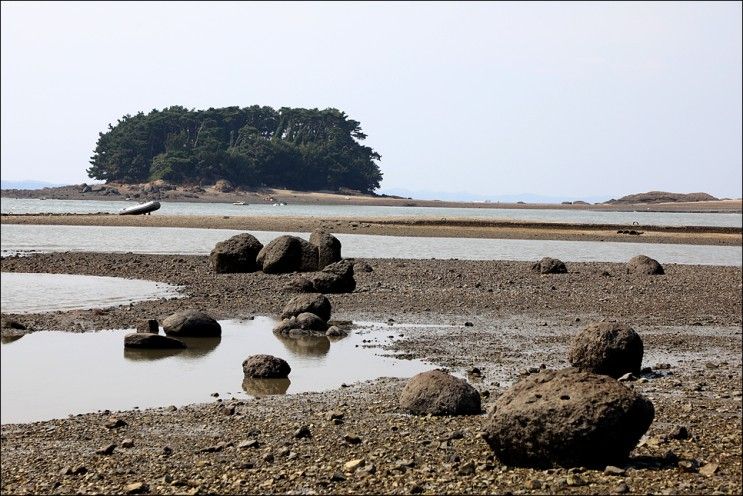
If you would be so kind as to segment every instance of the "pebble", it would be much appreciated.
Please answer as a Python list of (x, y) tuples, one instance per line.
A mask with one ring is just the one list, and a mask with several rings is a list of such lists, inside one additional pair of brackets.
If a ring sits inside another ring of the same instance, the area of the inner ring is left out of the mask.
[(133, 447), (134, 443), (132, 439), (126, 438), (128, 439), (124, 439), (121, 443), (121, 447), (125, 448), (129, 448)]
[(357, 445), (362, 443), (362, 439), (359, 437), (355, 435), (350, 434), (346, 434), (343, 439), (349, 444), (353, 445)]
[(359, 459), (354, 459), (347, 462), (343, 465), (344, 472), (352, 473), (361, 467), (365, 466), (365, 459), (361, 458)]
[(621, 476), (625, 474), (626, 472), (625, 470), (617, 466), (607, 465), (604, 470), (604, 474), (608, 475)]
[(125, 427), (128, 425), (124, 420), (116, 418), (112, 418), (104, 424), (105, 427), (109, 429), (113, 429), (118, 428)]
[(250, 440), (245, 440), (238, 443), (237, 448), (241, 449), (248, 448), (255, 448), (259, 447), (259, 443), (257, 440), (253, 439), (248, 439)]
[(112, 455), (116, 447), (116, 444), (110, 444), (106, 446), (97, 450), (96, 449), (96, 454), (103, 455)]
[(311, 431), (309, 427), (305, 425), (304, 425), (300, 427), (294, 432), (294, 438), (300, 439), (313, 437)]
[(705, 476), (710, 477), (716, 473), (719, 467), (719, 465), (715, 463), (707, 463), (699, 469), (699, 473)]
[(149, 487), (145, 484), (141, 482), (131, 483), (126, 485), (124, 489), (127, 494), (136, 494), (145, 492), (149, 491)]

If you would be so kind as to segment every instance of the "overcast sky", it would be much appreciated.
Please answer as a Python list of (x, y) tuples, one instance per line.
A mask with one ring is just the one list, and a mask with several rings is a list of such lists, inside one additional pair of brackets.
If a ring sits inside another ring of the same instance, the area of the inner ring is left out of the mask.
[(85, 172), (99, 133), (123, 115), (179, 104), (191, 108), (261, 105), (341, 109), (361, 123), (369, 145), (381, 154), (382, 190), (393, 188), (498, 195), (527, 193), (569, 197), (618, 196), (642, 191), (707, 192), (720, 197), (741, 197), (741, 3), (511, 3), (148, 3), (52, 3), (2, 2), (2, 180), (32, 179), (74, 184), (89, 180)]

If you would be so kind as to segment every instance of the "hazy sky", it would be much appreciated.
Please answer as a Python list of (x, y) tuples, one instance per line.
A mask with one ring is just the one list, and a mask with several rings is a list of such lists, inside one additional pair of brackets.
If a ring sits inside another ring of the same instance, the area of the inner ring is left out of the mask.
[(33, 179), (65, 183), (82, 183), (99, 133), (123, 114), (175, 105), (197, 108), (260, 105), (342, 109), (361, 123), (369, 144), (382, 155), (383, 187), (498, 195), (528, 193), (556, 196), (616, 196), (650, 190), (684, 192), (705, 191), (718, 196), (741, 197), (741, 3), (335, 3), (72, 3), (2, 2), (2, 179)]

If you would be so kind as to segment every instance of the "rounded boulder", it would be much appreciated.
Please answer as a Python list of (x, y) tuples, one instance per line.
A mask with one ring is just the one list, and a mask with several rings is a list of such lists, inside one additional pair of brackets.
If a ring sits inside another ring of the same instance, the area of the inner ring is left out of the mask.
[(643, 343), (641, 338), (629, 325), (613, 322), (600, 322), (589, 324), (573, 338), (568, 356), (568, 360), (572, 366), (598, 374), (606, 375), (617, 378), (629, 372), (636, 374), (640, 372), (643, 355)]
[(305, 240), (296, 236), (282, 235), (273, 240), (261, 249), (257, 256), (256, 262), (262, 269), (264, 273), (287, 273), (294, 272), (313, 271), (317, 270), (318, 262), (318, 252), (316, 247)]
[(221, 336), (221, 326), (217, 321), (207, 314), (203, 312), (191, 310), (184, 310), (186, 311), (177, 312), (169, 316), (162, 321), (162, 326), (165, 334), (180, 337), (217, 337)]
[(532, 270), (541, 274), (558, 274), (567, 273), (567, 269), (565, 265), (561, 260), (553, 258), (548, 257), (544, 257), (538, 262), (532, 265)]
[(627, 273), (630, 274), (653, 275), (664, 275), (664, 270), (661, 264), (656, 260), (644, 255), (638, 255), (629, 260), (627, 267)]
[(603, 467), (607, 465), (622, 465), (654, 419), (654, 407), (650, 401), (612, 378), (572, 368), (555, 371), (544, 371), (525, 377), (497, 399), (492, 412), (485, 425), (485, 439), (497, 457), (506, 465), (541, 467), (562, 466)]
[(341, 260), (341, 243), (334, 235), (322, 230), (315, 230), (310, 234), (309, 242), (317, 248), (318, 252), (318, 269), (321, 269), (331, 264)]
[(481, 402), (479, 392), (465, 380), (457, 378), (440, 370), (433, 370), (416, 375), (407, 382), (400, 396), (400, 406), (405, 410), (413, 414), (420, 415), (430, 414), (440, 416), (481, 414)]
[(242, 233), (225, 240), (217, 243), (209, 256), (209, 261), (213, 270), (218, 273), (236, 273), (253, 272), (257, 270), (256, 259), (263, 246), (254, 236), (248, 233)]
[(301, 294), (291, 299), (284, 307), (281, 316), (282, 320), (293, 316), (297, 316), (302, 313), (309, 312), (316, 315), (326, 321), (330, 319), (331, 313), (331, 304), (327, 297), (318, 293), (312, 294)]
[(265, 379), (283, 379), (287, 378), (292, 369), (285, 360), (274, 356), (262, 354), (258, 354), (249, 357), (243, 362), (242, 366), (245, 377)]
[(184, 343), (177, 339), (152, 333), (146, 333), (138, 332), (125, 335), (124, 344), (125, 348), (152, 349), (178, 349), (187, 348)]

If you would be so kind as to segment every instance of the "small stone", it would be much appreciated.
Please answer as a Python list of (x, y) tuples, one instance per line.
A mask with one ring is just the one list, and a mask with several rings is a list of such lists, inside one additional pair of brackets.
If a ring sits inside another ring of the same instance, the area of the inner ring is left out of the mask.
[(125, 486), (125, 492), (128, 494), (136, 494), (146, 492), (149, 490), (149, 487), (145, 484), (141, 482), (137, 482), (135, 483), (130, 483)]
[(124, 427), (128, 425), (124, 420), (116, 418), (112, 418), (103, 425), (108, 429), (112, 429)]
[(365, 466), (365, 459), (361, 458), (362, 459), (354, 459), (349, 461), (344, 464), (344, 472), (348, 472), (351, 473), (355, 472), (359, 468)]
[(468, 321), (464, 323), (464, 327), (472, 327), (475, 325), (472, 322)]
[(347, 435), (344, 435), (344, 440), (348, 443), (352, 445), (357, 445), (362, 443), (362, 439), (360, 437), (353, 435), (349, 434), (345, 434)]
[(312, 436), (311, 432), (308, 426), (304, 425), (300, 427), (294, 432), (294, 437), (298, 439), (308, 438), (312, 437)]
[(707, 477), (710, 477), (715, 474), (719, 467), (719, 465), (715, 463), (707, 463), (699, 469), (699, 473)]
[(369, 475), (371, 475), (375, 474), (377, 470), (375, 465), (372, 463), (368, 464), (367, 464), (359, 469), (358, 472)]
[(168, 446), (166, 446), (162, 448), (162, 454), (166, 456), (169, 456), (174, 451)]
[(458, 475), (465, 476), (469, 475), (473, 475), (475, 472), (475, 466), (474, 462), (470, 461), (460, 467), (458, 471)]
[(607, 465), (604, 470), (604, 474), (609, 475), (620, 476), (625, 474), (625, 470), (619, 467), (618, 467), (611, 465)]
[(169, 405), (166, 410), (172, 412), (177, 411), (177, 407), (174, 405)]
[(110, 444), (106, 446), (97, 450), (96, 449), (96, 454), (103, 455), (111, 455), (114, 451), (116, 447), (116, 444)]
[(274, 461), (274, 455), (271, 453), (265, 453), (267, 454), (263, 455), (262, 460), (267, 463), (273, 463)]
[(624, 483), (621, 483), (613, 488), (611, 491), (612, 493), (621, 494), (625, 494), (631, 491), (628, 485)]
[(534, 479), (529, 479), (524, 483), (524, 487), (529, 490), (534, 490), (542, 488), (542, 484), (541, 481)]
[(419, 494), (423, 492), (424, 491), (424, 487), (420, 484), (416, 483), (410, 489), (410, 494)]
[(121, 443), (121, 446), (124, 448), (129, 448), (133, 447), (134, 444), (132, 439), (126, 438), (128, 439), (124, 439)]
[(326, 414), (326, 419), (330, 421), (337, 420), (342, 420), (344, 417), (344, 413), (339, 411), (331, 411)]
[(670, 439), (680, 440), (684, 440), (689, 438), (689, 434), (688, 429), (684, 426), (678, 425), (671, 430), (667, 436)]
[(284, 446), (277, 452), (278, 456), (283, 457), (288, 456), (291, 451), (288, 447)]
[(618, 378), (618, 381), (623, 382), (627, 382), (636, 381), (637, 377), (630, 372), (624, 374)]
[(566, 478), (566, 481), (567, 485), (573, 487), (582, 486), (586, 484), (584, 480), (576, 474), (568, 474)]
[(226, 406), (222, 409), (222, 413), (227, 416), (231, 416), (235, 414), (236, 409), (234, 405), (228, 405), (230, 406)]
[(341, 472), (337, 471), (332, 474), (332, 475), (330, 480), (334, 482), (342, 482), (346, 480), (346, 478)]
[(245, 440), (238, 443), (237, 448), (241, 449), (248, 448), (255, 448), (259, 447), (259, 443), (257, 440), (253, 439), (248, 439), (250, 440)]

